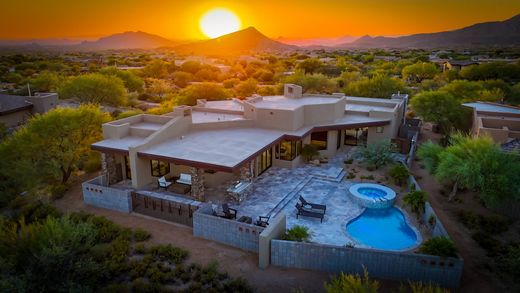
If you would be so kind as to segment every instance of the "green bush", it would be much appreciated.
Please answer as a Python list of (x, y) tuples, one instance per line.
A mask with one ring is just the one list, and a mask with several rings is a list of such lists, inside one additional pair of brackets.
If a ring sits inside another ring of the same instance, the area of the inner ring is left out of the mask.
[(37, 221), (44, 220), (48, 217), (58, 218), (62, 216), (62, 213), (53, 206), (49, 204), (43, 203), (40, 201), (36, 201), (23, 206), (21, 213), (18, 216), (19, 219), (24, 218), (26, 224), (32, 223)]
[(419, 251), (421, 253), (446, 257), (457, 257), (457, 249), (451, 239), (444, 237), (433, 237), (425, 242), (420, 246)]
[(394, 181), (396, 185), (401, 186), (407, 182), (410, 175), (408, 170), (404, 165), (400, 164), (396, 164), (389, 170), (388, 174)]
[(514, 245), (507, 246), (506, 252), (497, 259), (497, 264), (499, 269), (503, 272), (512, 276), (517, 280), (520, 278), (520, 247), (519, 243)]
[(443, 288), (439, 287), (438, 285), (434, 285), (430, 283), (414, 282), (410, 282), (409, 285), (411, 293), (450, 293), (450, 290)]
[(374, 280), (370, 280), (366, 269), (363, 277), (358, 275), (341, 273), (337, 276), (332, 278), (329, 282), (325, 283), (325, 289), (327, 293), (340, 293), (349, 292), (372, 293), (377, 293), (379, 289), (379, 285), (378, 281)]
[(410, 207), (412, 211), (418, 215), (420, 215), (424, 213), (425, 205), (427, 197), (427, 193), (418, 189), (407, 194), (403, 197), (404, 204)]
[(308, 227), (298, 225), (294, 225), (291, 229), (288, 229), (282, 238), (284, 240), (302, 242), (306, 242), (310, 241), (311, 238), (311, 234)]
[(140, 242), (145, 241), (151, 238), (151, 233), (145, 230), (138, 228), (133, 231), (133, 237), (135, 241)]
[(491, 234), (496, 235), (506, 232), (511, 224), (511, 221), (508, 219), (500, 216), (494, 215), (488, 216), (478, 215), (472, 211), (462, 210), (457, 211), (457, 216), (462, 223), (469, 229), (474, 230), (480, 230), (487, 233)]
[(372, 166), (376, 169), (385, 165), (393, 161), (393, 157), (392, 154), (395, 150), (395, 145), (388, 140), (385, 140), (373, 143), (372, 143), (365, 147), (361, 147), (357, 148), (354, 154), (355, 157), (360, 159), (368, 166)]
[(170, 244), (166, 245), (157, 245), (149, 248), (149, 253), (157, 260), (170, 262), (172, 264), (179, 264), (183, 262), (188, 256), (188, 251), (177, 247), (175, 247)]
[(100, 153), (96, 152), (91, 152), (88, 156), (88, 157), (83, 167), (84, 171), (88, 173), (92, 173), (101, 170), (101, 158)]
[(472, 235), (472, 237), (479, 245), (480, 246), (487, 251), (488, 255), (493, 256), (495, 256), (499, 254), (503, 249), (501, 242), (486, 232), (478, 231)]

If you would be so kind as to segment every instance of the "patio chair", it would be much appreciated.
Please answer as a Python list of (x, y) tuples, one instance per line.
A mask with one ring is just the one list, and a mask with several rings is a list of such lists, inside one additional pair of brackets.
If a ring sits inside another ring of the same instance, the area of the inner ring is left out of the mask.
[(222, 204), (223, 213), (224, 213), (223, 217), (229, 219), (236, 219), (237, 214), (237, 210), (229, 207), (227, 203), (223, 203), (225, 204)]
[(302, 196), (299, 196), (299, 199), (301, 203), (304, 208), (309, 207), (312, 209), (319, 210), (323, 210), (324, 213), (326, 210), (326, 205), (318, 204), (314, 203), (310, 203), (305, 200)]
[(309, 217), (320, 218), (320, 222), (322, 223), (324, 217), (325, 211), (323, 210), (311, 210), (305, 209), (301, 203), (297, 203), (296, 205), (297, 213), (297, 218), (298, 220), (299, 216), (304, 216)]
[(158, 186), (161, 188), (163, 188), (167, 190), (168, 188), (172, 183), (172, 182), (167, 181), (165, 177), (163, 176), (158, 179)]
[(190, 174), (182, 173), (181, 172), (180, 177), (176, 182), (177, 183), (188, 185), (192, 185), (192, 178)]
[(270, 216), (259, 216), (259, 218), (255, 223), (255, 225), (262, 227), (267, 227), (265, 226), (269, 225), (268, 220), (269, 222)]

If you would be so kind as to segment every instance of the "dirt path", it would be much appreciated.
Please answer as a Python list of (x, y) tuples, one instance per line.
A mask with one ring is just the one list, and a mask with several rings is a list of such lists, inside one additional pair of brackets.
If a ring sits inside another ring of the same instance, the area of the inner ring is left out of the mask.
[[(464, 268), (460, 291), (463, 292), (501, 292), (493, 282), (494, 276), (489, 273), (483, 266), (488, 260), (483, 249), (472, 239), (470, 233), (464, 225), (457, 219), (456, 212), (461, 209), (471, 210), (481, 214), (489, 213), (489, 211), (480, 205), (474, 198), (474, 194), (468, 192), (457, 195), (461, 201), (460, 203), (448, 202), (447, 198), (439, 193), (442, 187), (425, 169), (420, 168), (420, 163), (414, 160), (411, 171), (417, 178), (423, 177), (417, 181), (422, 189), (429, 194), (429, 200), (436, 213), (439, 217), (450, 236), (455, 242), (464, 261)], [(439, 140), (440, 136), (428, 130), (423, 130), (421, 135), (420, 142), (424, 142), (430, 139), (435, 142)]]

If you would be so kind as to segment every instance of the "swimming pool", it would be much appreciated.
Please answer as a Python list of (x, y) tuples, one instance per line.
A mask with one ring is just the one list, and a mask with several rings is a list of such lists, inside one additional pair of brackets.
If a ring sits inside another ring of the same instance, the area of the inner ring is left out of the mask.
[(372, 248), (384, 250), (392, 250), (397, 251), (410, 249), (414, 247), (418, 244), (418, 237), (415, 231), (408, 225), (402, 212), (398, 209), (394, 207), (379, 209), (372, 209), (368, 208), (357, 217), (349, 222), (346, 226), (347, 233), (354, 239), (361, 244)]

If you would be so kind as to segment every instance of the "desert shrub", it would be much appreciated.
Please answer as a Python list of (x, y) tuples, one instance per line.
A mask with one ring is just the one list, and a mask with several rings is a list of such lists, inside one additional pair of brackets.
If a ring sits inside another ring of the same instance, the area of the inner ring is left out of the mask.
[(345, 177), (348, 179), (354, 179), (356, 176), (356, 174), (352, 172), (349, 172), (347, 176)]
[(229, 280), (223, 283), (222, 292), (243, 292), (245, 293), (254, 292), (253, 286), (252, 288), (245, 279), (241, 278), (237, 278), (235, 279)]
[(405, 183), (406, 183), (408, 179), (410, 174), (408, 170), (404, 165), (400, 164), (396, 164), (389, 170), (388, 174), (394, 181), (397, 185), (401, 186)]
[(373, 166), (377, 169), (393, 161), (392, 153), (395, 151), (395, 145), (388, 140), (383, 140), (378, 142), (372, 143), (365, 147), (357, 148), (354, 154), (355, 157), (360, 159), (364, 163), (369, 166)]
[(139, 242), (144, 241), (145, 241), (151, 238), (151, 233), (145, 230), (138, 228), (133, 231), (133, 236), (134, 240)]
[(416, 191), (412, 191), (404, 196), (403, 199), (405, 205), (410, 207), (411, 210), (415, 213), (419, 215), (423, 214), (424, 213), (425, 205), (427, 197), (427, 193), (423, 191), (419, 190), (414, 190)]
[(44, 203), (40, 201), (36, 201), (23, 206), (21, 211), (18, 217), (19, 219), (23, 218), (26, 224), (32, 223), (37, 221), (44, 220), (48, 217), (59, 218), (63, 214), (53, 206), (49, 204)]
[(505, 273), (510, 275), (518, 280), (520, 277), (520, 244), (515, 244), (517, 245), (512, 245), (508, 246), (505, 253), (497, 258), (497, 263), (499, 270)]
[(154, 259), (162, 261), (167, 261), (173, 264), (179, 264), (183, 262), (188, 256), (188, 251), (177, 247), (175, 247), (170, 244), (166, 245), (159, 245), (151, 247), (148, 250), (154, 258)]
[(304, 158), (308, 161), (312, 160), (315, 157), (319, 154), (317, 146), (313, 144), (305, 144), (302, 149), (302, 154)]
[(363, 278), (357, 274), (347, 274), (341, 273), (337, 276), (332, 278), (329, 282), (325, 283), (325, 289), (327, 293), (335, 293), (352, 292), (373, 293), (377, 293), (379, 289), (379, 285), (378, 281), (374, 280), (370, 280), (369, 276), (367, 271), (365, 270)]
[(422, 244), (419, 248), (419, 252), (421, 253), (446, 257), (457, 257), (457, 249), (454, 243), (451, 239), (444, 237), (433, 237)]
[(495, 256), (501, 252), (503, 248), (501, 242), (488, 233), (480, 231), (478, 231), (472, 235), (472, 237), (479, 245), (481, 247), (487, 251), (488, 255), (493, 256)]
[(122, 228), (118, 226), (109, 220), (104, 217), (100, 216), (90, 216), (87, 220), (94, 226), (97, 233), (96, 237), (98, 242), (110, 242), (117, 238), (121, 235)]
[(137, 243), (134, 247), (134, 253), (139, 254), (145, 254), (147, 251), (146, 246), (142, 243)]
[(409, 285), (411, 293), (450, 293), (450, 290), (443, 288), (439, 287), (438, 285), (434, 285), (430, 283), (414, 282), (410, 282)]
[(302, 242), (308, 242), (311, 238), (311, 234), (308, 227), (298, 225), (296, 225), (291, 228), (292, 229), (288, 229), (282, 238), (284, 240)]
[(143, 111), (139, 110), (129, 110), (122, 112), (117, 115), (115, 119), (118, 120), (134, 116), (138, 115), (143, 113)]
[(509, 219), (496, 215), (488, 216), (479, 215), (471, 211), (463, 210), (458, 210), (457, 215), (458, 219), (468, 228), (474, 230), (480, 230), (484, 232), (496, 235), (500, 234), (508, 230), (511, 223)]
[(99, 152), (92, 152), (90, 153), (89, 153), (88, 157), (84, 164), (83, 169), (84, 171), (88, 173), (92, 173), (101, 170), (101, 157)]
[(352, 164), (354, 160), (352, 158), (344, 160), (344, 164), (348, 164), (346, 165), (351, 164)]

